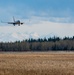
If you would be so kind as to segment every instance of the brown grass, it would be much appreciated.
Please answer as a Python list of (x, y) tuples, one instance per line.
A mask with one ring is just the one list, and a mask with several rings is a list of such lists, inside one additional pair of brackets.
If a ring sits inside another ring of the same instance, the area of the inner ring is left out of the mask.
[(74, 75), (74, 53), (70, 52), (28, 52), (24, 53), (26, 52), (22, 53), (24, 52), (20, 53), (11, 53), (7, 52), (9, 53), (0, 53), (0, 75)]

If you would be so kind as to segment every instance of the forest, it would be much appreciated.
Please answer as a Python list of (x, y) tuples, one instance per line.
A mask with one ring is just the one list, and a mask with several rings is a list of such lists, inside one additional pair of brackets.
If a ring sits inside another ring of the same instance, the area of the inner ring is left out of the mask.
[(9, 42), (0, 42), (0, 51), (22, 51), (20, 52), (25, 51), (74, 51), (74, 36), (72, 37), (65, 37), (61, 39), (62, 38), (56, 37), (55, 36), (53, 37), (51, 39), (51, 37), (47, 39), (45, 38), (41, 39), (43, 38), (33, 39), (33, 38), (21, 41)]

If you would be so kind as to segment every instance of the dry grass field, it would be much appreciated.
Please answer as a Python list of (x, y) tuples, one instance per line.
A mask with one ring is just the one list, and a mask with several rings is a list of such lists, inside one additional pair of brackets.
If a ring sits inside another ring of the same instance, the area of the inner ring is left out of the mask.
[(0, 53), (0, 75), (74, 75), (74, 53), (72, 52), (20, 52), (22, 53), (18, 52), (14, 52), (16, 53), (10, 52), (12, 53), (6, 52), (8, 53)]

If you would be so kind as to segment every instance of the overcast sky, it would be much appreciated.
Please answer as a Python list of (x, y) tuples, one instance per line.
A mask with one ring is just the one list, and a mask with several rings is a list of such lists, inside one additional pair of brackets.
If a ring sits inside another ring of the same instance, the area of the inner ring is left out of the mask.
[(43, 35), (48, 35), (52, 33), (53, 34), (61, 37), (68, 36), (74, 36), (74, 0), (0, 0), (0, 20), (3, 21), (7, 22), (8, 21), (13, 21), (12, 17), (14, 16), (16, 20), (18, 19), (22, 21), (23, 23), (24, 21), (24, 25), (22, 26), (16, 26), (0, 23), (0, 34), (3, 33), (9, 34), (9, 33), (13, 34), (11, 33), (15, 33), (19, 32), (20, 34), (25, 33), (29, 33), (29, 34), (33, 32), (34, 32), (40, 35), (40, 36)]

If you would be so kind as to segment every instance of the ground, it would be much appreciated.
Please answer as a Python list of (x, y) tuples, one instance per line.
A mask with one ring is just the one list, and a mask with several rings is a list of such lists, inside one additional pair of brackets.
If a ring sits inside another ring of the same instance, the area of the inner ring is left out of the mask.
[(74, 52), (8, 52), (4, 53), (6, 52), (1, 52), (0, 55), (0, 75), (74, 75)]

